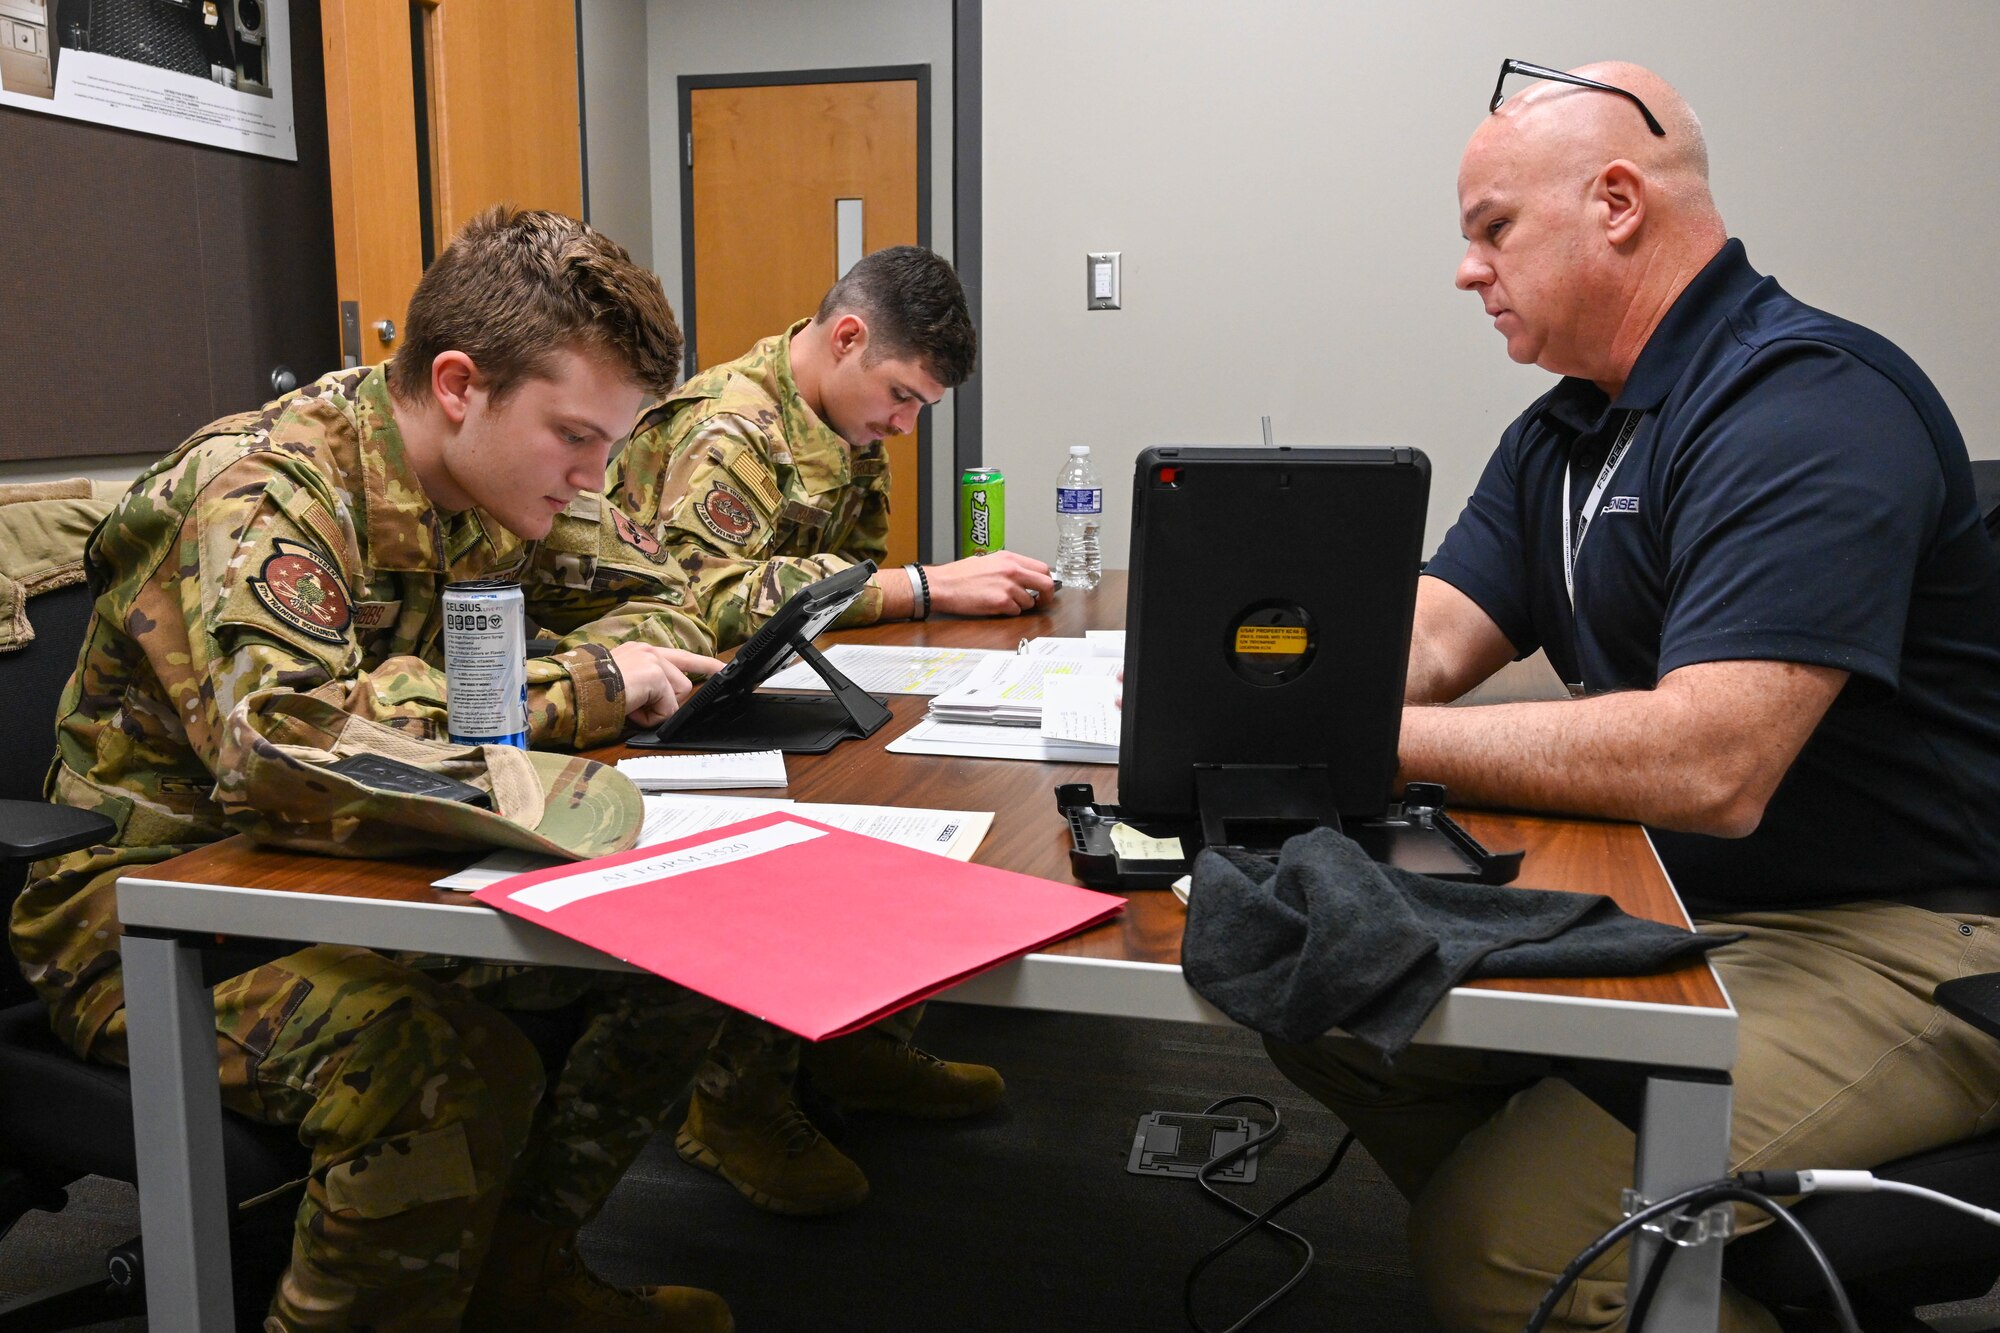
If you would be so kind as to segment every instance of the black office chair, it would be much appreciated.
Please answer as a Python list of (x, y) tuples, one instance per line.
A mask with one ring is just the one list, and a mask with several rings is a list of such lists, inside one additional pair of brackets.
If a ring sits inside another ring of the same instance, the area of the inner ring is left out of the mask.
[[(137, 1179), (128, 1077), (123, 1070), (81, 1062), (51, 1033), (47, 1012), (8, 958), (0, 961), (0, 1236), (30, 1210), (58, 1211), (67, 1203), (66, 1186), (86, 1176)], [(104, 841), (114, 829), (104, 816), (43, 802), (39, 790), (53, 752), (53, 717), (90, 612), (89, 591), (80, 583), (34, 598), (29, 609), (37, 637), (23, 648), (0, 656), (0, 678), (18, 723), (0, 730), (0, 905), (11, 909), (29, 862)], [(103, 1267), (58, 1287), (0, 1306), (0, 1329), (7, 1333), (66, 1328), (142, 1312), (141, 1247), (137, 1237), (109, 1250)], [(294, 1132), (228, 1115), (223, 1128), (229, 1198), (249, 1200), (304, 1177), (308, 1159)], [(291, 1207), (281, 1204), (242, 1215), (237, 1250), (247, 1317), (260, 1317), (289, 1242)], [(244, 1243), (256, 1231), (260, 1244)]]
[[(0, 1240), (29, 1210), (58, 1211), (67, 1203), (66, 1187), (85, 1176), (136, 1181), (133, 1118), (126, 1071), (80, 1061), (53, 1036), (46, 1009), (23, 980), (11, 956), (0, 955)], [(53, 718), (88, 620), (91, 598), (80, 583), (35, 597), (29, 609), (37, 637), (22, 649), (0, 655), (0, 686), (18, 723), (0, 727), (0, 926), (4, 924), (30, 862), (102, 842), (114, 829), (104, 816), (43, 802), (41, 785), (54, 751)], [(294, 1131), (225, 1113), (223, 1125), (226, 1196), (239, 1205), (232, 1217), (232, 1254), (239, 1327), (256, 1331), (288, 1255), (298, 1190), (284, 1188), (305, 1178), (310, 1162)], [(109, 1249), (103, 1264), (57, 1287), (0, 1305), (0, 1333), (41, 1333), (143, 1313), (142, 1248), (137, 1237)], [(545, 1068), (556, 1069), (581, 1030), (582, 1011), (575, 1009), (511, 1015), (542, 1054)], [(205, 975), (216, 981), (297, 947), (284, 944), (212, 951), (204, 960)]]

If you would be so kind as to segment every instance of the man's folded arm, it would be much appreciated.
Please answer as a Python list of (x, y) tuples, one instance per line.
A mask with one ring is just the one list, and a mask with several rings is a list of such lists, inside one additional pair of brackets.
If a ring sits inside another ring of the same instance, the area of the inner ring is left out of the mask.
[(1455, 802), (1552, 811), (1636, 821), (1661, 828), (1738, 838), (1754, 831), (1784, 775), (1849, 678), (1843, 669), (1781, 661), (1731, 660), (1695, 663), (1668, 673), (1654, 689), (1608, 693), (1583, 699), (1466, 707), (1411, 706), (1403, 711), (1399, 780), (1446, 783)]

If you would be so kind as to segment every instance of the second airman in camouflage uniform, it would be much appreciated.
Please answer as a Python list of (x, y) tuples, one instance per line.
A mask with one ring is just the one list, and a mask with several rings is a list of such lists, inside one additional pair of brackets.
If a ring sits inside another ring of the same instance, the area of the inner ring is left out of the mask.
[[(886, 450), (880, 439), (852, 448), (824, 424), (801, 399), (790, 369), (789, 341), (811, 321), (801, 320), (783, 334), (763, 339), (741, 357), (696, 376), (648, 411), (614, 468), (611, 492), (637, 532), (656, 539), (687, 576), (694, 610), (713, 628), (720, 647), (742, 642), (797, 590), (865, 559), (881, 563), (886, 555), (890, 497)], [(868, 625), (884, 618), (883, 575), (878, 574), (836, 624)]]
[[(684, 612), (680, 577), (584, 491), (645, 393), (674, 380), (680, 339), (657, 283), (613, 243), (566, 217), (497, 209), (474, 220), (424, 277), (406, 320), (407, 345), (393, 366), (336, 372), (258, 411), (214, 422), (144, 473), (93, 537), (86, 555), (96, 608), (61, 710), (51, 797), (112, 816), (112, 842), (40, 865), (12, 915), (11, 944), (64, 1040), (83, 1057), (124, 1064), (127, 1052), (114, 888), (118, 875), (236, 832), (357, 857), (408, 851), (411, 831), (325, 807), (306, 766), (286, 763), (270, 741), (330, 736), (344, 714), (387, 751), (444, 735), (439, 599), (447, 580), (500, 576), (521, 581), (530, 617), (559, 649), (528, 664), (531, 742), (574, 750), (614, 739), (629, 712), (669, 710), (688, 670), (711, 670), (706, 629)], [(257, 1119), (296, 1126), (312, 1157), (289, 1267), (271, 1304), (268, 1329), (729, 1329), (719, 1298), (690, 1288), (616, 1290), (579, 1265), (572, 1242), (685, 1085), (721, 1013), (714, 1003), (655, 977), (394, 961), (365, 949), (319, 945), (221, 983), (214, 998), (225, 1104)], [(539, 1057), (499, 1009), (552, 1007), (580, 999), (587, 1022), (546, 1100)], [(549, 757), (545, 787), (625, 780), (609, 770)]]
[[(884, 437), (913, 430), (917, 412), (970, 374), (977, 342), (959, 283), (946, 262), (925, 249), (899, 246), (865, 257), (828, 293), (817, 314), (696, 377), (647, 411), (606, 481), (606, 498), (642, 542), (653, 541), (686, 572), (691, 611), (704, 617), (722, 648), (743, 641), (798, 589), (860, 561), (884, 559), (890, 497)], [(862, 1201), (866, 1178), (798, 1113), (789, 1094), (801, 1047), (796, 1039), (740, 1015), (728, 1020), (702, 1072), (678, 1146), (683, 1158), (721, 1174), (760, 1207), (787, 1213), (827, 1213)], [(807, 1049), (815, 1085), (848, 1107), (935, 1117), (969, 1115), (998, 1103), (1005, 1087), (988, 1067), (937, 1061), (910, 1044), (921, 1010), (916, 1007), (854, 1037)], [(1019, 613), (1053, 590), (1046, 565), (1010, 551), (939, 566), (880, 571), (840, 624), (861, 624), (942, 610), (960, 614)]]

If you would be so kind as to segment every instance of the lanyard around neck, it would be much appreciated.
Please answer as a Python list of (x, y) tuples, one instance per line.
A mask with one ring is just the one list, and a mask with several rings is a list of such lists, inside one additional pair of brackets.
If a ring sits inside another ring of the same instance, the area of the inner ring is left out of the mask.
[(1586, 499), (1580, 516), (1574, 520), (1575, 531), (1572, 537), (1571, 468), (1566, 464), (1563, 471), (1562, 522), (1563, 568), (1566, 590), (1573, 610), (1574, 606), (1574, 569), (1585, 536), (1602, 503), (1605, 490), (1630, 445), (1642, 415), (1641, 410), (1628, 410), (1625, 421)]

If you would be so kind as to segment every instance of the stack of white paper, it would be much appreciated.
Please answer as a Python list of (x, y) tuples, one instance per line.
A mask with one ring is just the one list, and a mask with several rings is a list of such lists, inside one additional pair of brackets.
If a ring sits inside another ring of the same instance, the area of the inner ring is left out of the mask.
[(935, 718), (926, 718), (884, 747), (890, 753), (1026, 760), (1036, 762), (1117, 764), (1119, 751), (1117, 746), (1052, 739), (1033, 728), (943, 722)]
[(1125, 651), (1125, 630), (1088, 630), (1083, 637), (1045, 636), (1022, 640), (1018, 648), (1020, 654), (1039, 657), (1105, 657), (1122, 659)]
[(721, 790), (786, 787), (788, 779), (782, 751), (644, 756), (619, 760), (616, 766), (644, 792), (669, 792), (695, 790)]
[(929, 717), (941, 722), (1040, 728), (1043, 715), (1044, 683), (1047, 678), (1067, 676), (1096, 677), (1112, 682), (1121, 666), (1120, 660), (1111, 658), (1067, 657), (1021, 654), (981, 663), (960, 686), (934, 698), (929, 706)]

